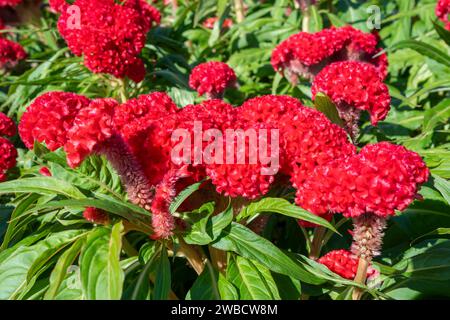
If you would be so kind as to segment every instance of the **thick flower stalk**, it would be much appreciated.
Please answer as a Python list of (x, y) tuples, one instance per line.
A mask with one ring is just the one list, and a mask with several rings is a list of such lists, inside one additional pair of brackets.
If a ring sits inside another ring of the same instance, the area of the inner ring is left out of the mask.
[(204, 63), (197, 66), (192, 70), (189, 80), (190, 87), (195, 90), (201, 95), (206, 95), (207, 99), (222, 99), (225, 91), (228, 88), (236, 85), (237, 78), (233, 70), (227, 64), (220, 62), (213, 61)]
[(58, 92), (48, 92), (35, 99), (26, 110), (21, 119), (19, 125), (19, 133), (22, 140), (28, 149), (32, 149), (35, 141), (43, 143), (52, 151), (64, 146), (67, 140), (67, 132), (72, 126), (75, 118), (79, 111), (89, 105), (89, 99), (83, 96), (72, 93)]
[(312, 80), (317, 73), (328, 64), (333, 62), (350, 60), (368, 62), (374, 65), (383, 79), (387, 73), (387, 58), (385, 54), (381, 54), (375, 58), (373, 56), (380, 52), (381, 48), (377, 48), (378, 38), (376, 34), (365, 33), (350, 26), (337, 28), (333, 27), (314, 33), (301, 32), (291, 36), (279, 44), (272, 52), (271, 63), (275, 71), (284, 73), (290, 82), (296, 85), (299, 77)]
[[(358, 266), (358, 257), (351, 252), (347, 250), (342, 249), (340, 250), (334, 250), (329, 252), (325, 255), (318, 259), (318, 262), (326, 266), (330, 270), (344, 278), (351, 280), (355, 278), (357, 272)], [(376, 278), (380, 274), (377, 270), (369, 266), (367, 272), (367, 276), (369, 280)]]
[(437, 3), (435, 10), (436, 15), (439, 19), (445, 23), (445, 28), (450, 31), (450, 0), (439, 0)]
[[(143, 61), (138, 57), (145, 44), (147, 35), (153, 23), (159, 23), (161, 14), (144, 0), (128, 0), (119, 5), (113, 0), (76, 0), (73, 4), (73, 8), (79, 8), (79, 12), (70, 10), (62, 10), (58, 23), (58, 28), (62, 36), (66, 41), (71, 51), (78, 56), (83, 56), (86, 67), (95, 73), (107, 73), (119, 78), (127, 77), (136, 82), (142, 81), (145, 76), (145, 67)], [(64, 4), (56, 3), (54, 9), (59, 10), (64, 9)]]
[(384, 120), (390, 109), (390, 97), (388, 88), (383, 82), (378, 72), (374, 66), (368, 63), (355, 61), (346, 61), (333, 63), (325, 67), (314, 79), (312, 86), (312, 94), (314, 99), (317, 93), (322, 92), (329, 96), (336, 106), (340, 117), (344, 122), (346, 131), (355, 139), (359, 131), (358, 122), (361, 111), (365, 110), (370, 113), (372, 125), (376, 126), (380, 120)]
[(8, 170), (16, 166), (17, 151), (13, 144), (8, 140), (2, 137), (0, 137), (0, 182), (5, 181), (7, 177), (6, 174)]
[(0, 112), (0, 136), (5, 136), (12, 137), (17, 134), (17, 129), (15, 124), (13, 120), (4, 114), (5, 113)]

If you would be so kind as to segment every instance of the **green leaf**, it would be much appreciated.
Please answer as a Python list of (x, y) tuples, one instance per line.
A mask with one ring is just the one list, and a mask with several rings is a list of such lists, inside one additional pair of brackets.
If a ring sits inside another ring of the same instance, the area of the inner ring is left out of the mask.
[(238, 256), (233, 260), (231, 260), (227, 270), (227, 280), (231, 282), (239, 291), (239, 295), (240, 299), (249, 300), (269, 300), (280, 299), (278, 290), (271, 275), (267, 268), (264, 267), (247, 259)]
[(432, 130), (440, 123), (445, 123), (449, 121), (450, 115), (450, 99), (445, 99), (434, 107), (427, 110), (424, 115), (423, 126), (423, 132), (427, 132)]
[(440, 25), (440, 24), (433, 21), (433, 24), (436, 31), (440, 37), (440, 38), (446, 42), (446, 44), (450, 46), (450, 31), (447, 30)]
[(147, 255), (149, 256), (145, 260), (147, 261), (143, 269), (140, 273), (135, 285), (133, 291), (131, 299), (134, 300), (146, 299), (149, 288), (149, 277), (151, 272), (154, 268), (156, 264), (159, 249), (154, 246), (146, 246), (146, 248), (140, 250), (140, 254)]
[(169, 209), (170, 213), (175, 213), (178, 209), (181, 204), (191, 195), (200, 188), (200, 187), (203, 182), (202, 180), (201, 182), (195, 183), (189, 186), (179, 193), (176, 197), (171, 203)]
[(264, 213), (268, 213), (272, 212), (281, 214), (287, 216), (307, 221), (318, 225), (323, 226), (337, 233), (337, 231), (329, 222), (324, 219), (305, 210), (295, 205), (284, 199), (280, 198), (265, 198), (257, 202), (254, 202), (245, 207), (237, 216), (237, 220), (241, 220), (245, 218), (253, 216), (257, 214)]
[(83, 246), (80, 258), (81, 279), (83, 287), (84, 296), (88, 299), (93, 300), (117, 300), (121, 298), (124, 277), (124, 273), (120, 266), (120, 254), (122, 243), (122, 235), (123, 227), (122, 222), (118, 222), (112, 228), (106, 227), (100, 227), (93, 230), (88, 236), (85, 246)]
[(233, 218), (233, 209), (230, 205), (225, 211), (217, 215), (212, 217), (209, 215), (201, 219), (197, 222), (193, 224), (191, 229), (189, 233), (183, 239), (189, 244), (205, 245), (212, 242), (218, 238), (222, 230), (228, 226), (232, 222)]
[(160, 259), (156, 268), (156, 276), (155, 285), (153, 293), (153, 300), (167, 300), (169, 293), (171, 289), (171, 274), (170, 263), (167, 255), (167, 251), (164, 246), (161, 251)]
[(21, 193), (35, 193), (47, 195), (59, 194), (71, 198), (77, 199), (81, 199), (85, 198), (84, 194), (80, 192), (77, 188), (67, 182), (50, 177), (34, 177), (32, 178), (28, 178), (13, 180), (1, 183), (0, 184), (0, 194)]
[(210, 268), (205, 268), (201, 274), (196, 280), (188, 292), (186, 296), (186, 300), (215, 300), (219, 299), (218, 292), (216, 292), (217, 288), (217, 281), (218, 273), (216, 269)]
[(82, 245), (84, 244), (85, 238), (80, 238), (72, 244), (73, 245), (60, 256), (50, 276), (49, 281), (49, 287), (45, 294), (44, 299), (49, 300), (53, 300), (55, 297), (59, 289), (61, 284), (67, 276), (67, 272), (68, 268), (72, 265), (76, 258), (79, 254), (81, 250)]
[(405, 40), (396, 43), (389, 48), (389, 50), (400, 49), (404, 49), (406, 48), (411, 49), (440, 63), (445, 66), (450, 67), (450, 57), (446, 53), (435, 47), (426, 43), (420, 41), (414, 40)]
[(221, 299), (224, 300), (239, 300), (239, 295), (236, 288), (233, 284), (226, 279), (223, 275), (219, 273), (218, 288), (220, 295)]
[(434, 181), (434, 186), (437, 188), (450, 206), (450, 182), (436, 175), (433, 175)]
[(332, 122), (343, 128), (344, 124), (342, 120), (339, 116), (339, 115), (338, 111), (335, 105), (328, 96), (323, 93), (319, 92), (320, 93), (317, 93), (314, 99), (314, 105), (317, 110), (325, 114), (328, 119)]
[(217, 249), (227, 251), (232, 251), (246, 258), (257, 261), (270, 270), (283, 274), (294, 277), (308, 283), (315, 284), (323, 283), (324, 281), (307, 271), (301, 266), (282, 252), (282, 251), (269, 241), (261, 237), (242, 225), (233, 222), (230, 226), (222, 231), (222, 235), (212, 246)]
[(2, 258), (0, 264), (0, 300), (13, 299), (27, 286), (27, 277), (29, 270), (36, 261), (42, 257), (42, 255), (48, 255), (50, 250), (55, 250), (73, 241), (81, 235), (86, 230), (70, 230), (66, 231), (55, 233), (31, 246), (19, 246), (10, 251), (3, 251)]

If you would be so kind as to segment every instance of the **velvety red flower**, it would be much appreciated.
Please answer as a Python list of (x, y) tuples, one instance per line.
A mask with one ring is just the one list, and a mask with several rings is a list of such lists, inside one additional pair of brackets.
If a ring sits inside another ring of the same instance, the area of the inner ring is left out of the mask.
[(115, 108), (114, 121), (117, 130), (121, 131), (125, 126), (129, 127), (125, 130), (127, 134), (133, 134), (133, 127), (139, 127), (139, 122), (157, 120), (166, 116), (177, 112), (178, 110), (177, 106), (167, 94), (162, 92), (153, 92), (153, 93), (142, 95), (137, 98), (129, 100), (125, 103)]
[(358, 130), (359, 111), (364, 110), (369, 112), (372, 124), (377, 125), (378, 121), (384, 120), (390, 109), (390, 97), (388, 88), (383, 82), (374, 66), (367, 63), (355, 61), (345, 61), (330, 64), (321, 70), (314, 79), (312, 86), (312, 90), (313, 100), (318, 92), (324, 93), (330, 97), (337, 107), (340, 116), (344, 121), (347, 131), (354, 137)]
[(235, 85), (237, 80), (234, 71), (227, 64), (220, 62), (213, 61), (204, 63), (197, 66), (192, 70), (189, 80), (190, 87), (195, 90), (201, 95), (206, 94), (209, 99), (214, 98), (219, 98), (223, 97), (223, 94), (226, 89)]
[[(347, 250), (342, 249), (340, 250), (334, 250), (329, 252), (318, 260), (318, 262), (326, 266), (330, 270), (344, 278), (351, 280), (355, 278), (357, 271), (359, 262), (358, 257), (353, 254)], [(370, 265), (367, 271), (367, 276), (369, 280), (375, 278), (379, 275), (379, 272)]]
[(60, 12), (66, 11), (69, 6), (69, 4), (64, 0), (49, 0), (49, 5), (52, 10), (57, 13), (62, 13)]
[(439, 0), (437, 3), (435, 10), (436, 15), (439, 19), (445, 23), (445, 28), (450, 31), (450, 0)]
[[(210, 17), (206, 19), (202, 24), (205, 28), (212, 29), (213, 29), (215, 24), (219, 19), (218, 17)], [(223, 29), (227, 29), (232, 27), (233, 26), (233, 22), (231, 19), (227, 18), (225, 19), (224, 20), (222, 26)]]
[(52, 175), (49, 169), (47, 168), (49, 167), (44, 167), (46, 166), (42, 167), (41, 167), (39, 171), (40, 174), (44, 176), (51, 177)]
[(301, 32), (291, 36), (279, 44), (274, 50), (272, 54), (271, 61), (274, 70), (278, 72), (284, 72), (290, 81), (294, 83), (298, 82), (298, 76), (309, 79), (311, 79), (326, 65), (332, 62), (339, 61), (352, 60), (369, 62), (375, 65), (383, 79), (387, 73), (387, 58), (385, 54), (381, 54), (377, 58), (372, 57), (381, 51), (377, 46), (378, 40), (377, 35), (373, 34), (365, 33), (350, 26), (345, 27), (324, 29), (315, 33), (309, 33)]
[(14, 136), (17, 132), (17, 129), (15, 124), (13, 120), (4, 114), (5, 113), (0, 112), (0, 136), (6, 136), (10, 137)]
[(403, 211), (416, 198), (420, 185), (427, 181), (429, 175), (429, 171), (420, 156), (406, 148), (385, 142), (365, 146), (359, 154), (348, 158), (329, 162), (311, 171), (307, 179), (302, 178), (303, 183), (296, 183), (297, 189), (296, 203), (305, 209), (320, 215), (330, 212), (342, 213), (347, 217), (358, 217), (367, 213), (371, 213), (381, 217), (385, 217), (395, 214), (395, 210)]
[(83, 217), (88, 221), (97, 224), (108, 224), (109, 222), (109, 215), (104, 211), (100, 209), (92, 207), (88, 207), (84, 210), (83, 215)]
[(16, 6), (22, 2), (22, 0), (0, 0), (0, 7), (9, 6)]
[(153, 22), (159, 23), (160, 17), (157, 10), (142, 0), (128, 0), (120, 5), (113, 0), (76, 0), (73, 5), (79, 7), (79, 17), (78, 12), (69, 10), (62, 12), (58, 22), (58, 28), (62, 36), (66, 41), (70, 49), (75, 55), (84, 56), (84, 63), (93, 73), (107, 73), (119, 78), (128, 77), (136, 82), (142, 81), (145, 75), (145, 69), (143, 61), (138, 56), (146, 43), (146, 36)]
[(18, 156), (17, 151), (13, 144), (8, 140), (4, 138), (0, 137), (0, 182), (6, 180), (6, 171), (16, 166), (16, 162), (17, 156)]
[(10, 68), (17, 64), (21, 60), (25, 59), (27, 55), (25, 51), (21, 45), (17, 43), (10, 40), (4, 38), (0, 38), (0, 69), (6, 68)]
[(19, 124), (19, 133), (22, 140), (25, 144), (27, 148), (32, 149), (35, 140), (41, 143), (45, 143), (52, 152), (65, 144), (67, 140), (66, 136), (68, 131), (72, 126), (75, 117), (81, 109), (85, 108), (89, 103), (89, 99), (83, 96), (71, 93), (59, 92), (48, 92), (35, 99), (23, 115)]
[(114, 111), (118, 104), (116, 100), (108, 98), (103, 99), (97, 99), (92, 101), (89, 106), (82, 109), (80, 111), (74, 120), (71, 128), (67, 133), (67, 142), (64, 147), (67, 154), (67, 158), (68, 164), (72, 167), (76, 167), (88, 156), (101, 146), (101, 144), (111, 138), (115, 132), (114, 122), (113, 121)]

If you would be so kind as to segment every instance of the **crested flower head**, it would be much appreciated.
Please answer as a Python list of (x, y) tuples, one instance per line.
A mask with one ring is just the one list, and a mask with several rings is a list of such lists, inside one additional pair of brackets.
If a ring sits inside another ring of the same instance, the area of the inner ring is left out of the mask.
[(368, 63), (354, 61), (334, 62), (321, 70), (314, 79), (312, 87), (313, 100), (318, 92), (326, 93), (336, 105), (340, 116), (344, 121), (347, 130), (354, 137), (358, 130), (359, 112), (364, 109), (370, 113), (372, 125), (376, 125), (381, 120), (385, 119), (390, 109), (390, 97), (388, 88), (383, 82), (374, 66)]
[(274, 50), (272, 54), (271, 61), (274, 70), (278, 72), (284, 72), (290, 81), (294, 83), (298, 82), (298, 76), (312, 80), (317, 73), (326, 65), (332, 62), (349, 60), (364, 61), (374, 64), (383, 79), (387, 73), (387, 59), (385, 54), (380, 54), (377, 58), (372, 57), (382, 50), (377, 47), (378, 39), (375, 34), (365, 33), (350, 26), (337, 28), (333, 27), (314, 33), (301, 32), (293, 35), (279, 44)]
[(158, 23), (160, 18), (155, 9), (142, 0), (127, 0), (121, 5), (112, 0), (75, 0), (73, 8), (79, 8), (79, 12), (68, 10), (62, 12), (58, 22), (58, 28), (62, 36), (66, 41), (71, 51), (78, 56), (84, 56), (84, 63), (93, 73), (107, 73), (119, 78), (127, 77), (136, 82), (142, 81), (145, 75), (145, 67), (143, 62), (138, 56), (146, 43), (146, 36), (153, 22)]
[(4, 38), (0, 38), (0, 69), (10, 68), (17, 64), (21, 60), (25, 59), (27, 55), (25, 51), (21, 45), (17, 43), (10, 40)]
[(0, 137), (0, 182), (6, 180), (6, 171), (16, 166), (17, 151), (13, 144), (8, 140), (4, 138)]
[(22, 140), (25, 144), (27, 148), (32, 149), (35, 140), (41, 143), (46, 143), (47, 147), (53, 151), (64, 145), (67, 140), (66, 136), (68, 131), (72, 126), (74, 119), (78, 112), (89, 104), (89, 99), (83, 96), (71, 93), (59, 92), (48, 92), (35, 99), (27, 109), (20, 120), (19, 127), (19, 133)]
[(114, 135), (115, 129), (113, 120), (114, 110), (118, 105), (117, 101), (109, 98), (93, 100), (88, 107), (82, 109), (78, 114), (73, 122), (72, 128), (67, 132), (67, 142), (64, 147), (67, 154), (67, 158), (68, 164), (72, 167), (76, 167), (88, 156), (101, 147), (102, 143), (106, 141)]
[(298, 205), (317, 214), (324, 214), (329, 211), (342, 213), (347, 217), (357, 217), (369, 213), (384, 217), (395, 214), (395, 210), (403, 211), (417, 197), (420, 185), (427, 181), (429, 174), (429, 170), (419, 155), (402, 147), (385, 142), (375, 144), (366, 146), (358, 154), (348, 158), (330, 162), (318, 167), (301, 183), (297, 183), (297, 194), (296, 201)]
[(213, 61), (204, 63), (197, 66), (192, 70), (189, 80), (190, 87), (195, 90), (201, 95), (206, 94), (208, 98), (221, 98), (224, 92), (227, 88), (235, 85), (237, 80), (234, 71), (226, 63)]
[(6, 136), (10, 137), (14, 136), (17, 132), (17, 129), (15, 124), (13, 120), (4, 114), (5, 113), (0, 112), (0, 136)]
[[(358, 266), (358, 257), (351, 252), (347, 250), (342, 249), (340, 250), (334, 250), (329, 252), (318, 260), (318, 262), (326, 266), (330, 270), (344, 278), (351, 280), (355, 278), (357, 272)], [(378, 276), (379, 272), (375, 269), (370, 266), (367, 271), (367, 275), (369, 280), (374, 278)]]

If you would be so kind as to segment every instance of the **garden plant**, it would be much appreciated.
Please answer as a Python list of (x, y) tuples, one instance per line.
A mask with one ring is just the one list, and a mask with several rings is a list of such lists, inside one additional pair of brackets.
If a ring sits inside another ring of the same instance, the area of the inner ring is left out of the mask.
[(450, 299), (450, 1), (446, 0), (265, 0), (0, 0), (0, 300), (339, 300)]

